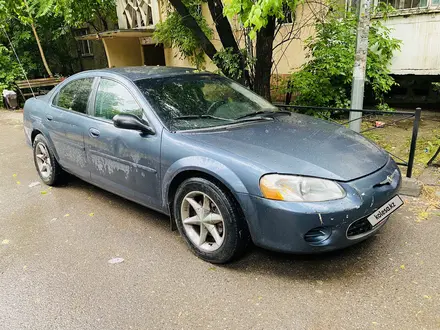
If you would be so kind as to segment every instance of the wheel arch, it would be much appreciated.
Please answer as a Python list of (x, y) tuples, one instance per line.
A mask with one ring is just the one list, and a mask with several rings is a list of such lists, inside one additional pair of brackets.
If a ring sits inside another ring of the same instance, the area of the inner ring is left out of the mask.
[(41, 129), (43, 128), (36, 126), (38, 127), (33, 127), (31, 132), (30, 137), (31, 146), (33, 146), (33, 144), (37, 135), (41, 134), (46, 140), (49, 145), (48, 146), (53, 153), (56, 160), (59, 161), (59, 159), (58, 154), (56, 150), (53, 142), (49, 135), (45, 133), (45, 129)]
[(33, 145), (35, 139), (38, 134), (40, 134), (44, 136), (44, 135), (41, 130), (37, 129), (33, 129), (31, 133), (31, 145)]
[(217, 161), (203, 157), (189, 157), (178, 161), (171, 166), (164, 175), (163, 182), (162, 200), (172, 216), (172, 205), (176, 191), (181, 183), (187, 179), (193, 177), (200, 177), (212, 181), (231, 195), (243, 213), (243, 208), (237, 195), (237, 193), (248, 193), (247, 189), (235, 173), (223, 164)]

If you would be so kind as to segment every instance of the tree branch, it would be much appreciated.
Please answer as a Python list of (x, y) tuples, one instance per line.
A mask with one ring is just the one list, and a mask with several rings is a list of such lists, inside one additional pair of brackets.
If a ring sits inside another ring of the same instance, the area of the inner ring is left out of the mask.
[(241, 73), (239, 81), (246, 84), (246, 85), (250, 86), (250, 80), (249, 73), (246, 69), (245, 59), (241, 53), (234, 35), (228, 18), (224, 16), (223, 11), (223, 5), (221, 0), (208, 0), (208, 5), (211, 15), (216, 27), (217, 32), (224, 49), (228, 48), (232, 49), (233, 53), (240, 56), (240, 65)]
[(181, 0), (169, 0), (169, 1), (178, 13), (182, 18), (182, 23), (193, 32), (196, 37), (199, 41), (202, 49), (211, 60), (214, 60), (214, 56), (218, 53), (216, 49), (212, 43), (207, 37), (198, 24), (194, 17), (190, 14), (188, 9), (185, 5)]

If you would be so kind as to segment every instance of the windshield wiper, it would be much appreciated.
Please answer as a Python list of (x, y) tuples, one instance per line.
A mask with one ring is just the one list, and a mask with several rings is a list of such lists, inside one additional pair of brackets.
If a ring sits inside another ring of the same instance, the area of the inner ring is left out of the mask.
[(257, 118), (272, 117), (276, 115), (291, 115), (291, 112), (289, 111), (281, 111), (265, 110), (263, 111), (259, 111), (253, 112), (234, 119), (236, 120), (240, 120), (248, 118), (257, 117)]
[(182, 116), (178, 116), (173, 118), (173, 120), (190, 120), (207, 118), (212, 119), (228, 121), (235, 121), (232, 119), (218, 117), (211, 115), (186, 115)]

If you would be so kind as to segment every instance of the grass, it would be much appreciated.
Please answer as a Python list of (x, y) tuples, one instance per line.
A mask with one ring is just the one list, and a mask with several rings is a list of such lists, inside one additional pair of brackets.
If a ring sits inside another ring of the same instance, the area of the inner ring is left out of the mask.
[[(374, 126), (375, 121), (381, 121), (390, 125), (383, 128), (374, 129), (363, 133), (363, 135), (394, 155), (406, 161), (408, 160), (413, 126), (413, 118), (392, 124), (392, 121), (402, 117), (385, 115), (383, 116), (376, 116), (367, 121), (363, 121), (362, 126), (362, 130), (368, 129)], [(417, 177), (426, 166), (426, 164), (440, 146), (440, 113), (428, 112), (424, 112), (420, 122), (414, 162), (413, 176)]]

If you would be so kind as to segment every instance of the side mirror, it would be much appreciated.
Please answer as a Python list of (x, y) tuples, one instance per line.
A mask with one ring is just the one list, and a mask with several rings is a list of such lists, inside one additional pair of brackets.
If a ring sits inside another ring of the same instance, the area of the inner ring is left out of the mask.
[(155, 133), (153, 129), (144, 122), (137, 117), (133, 115), (129, 114), (118, 114), (113, 117), (113, 122), (114, 126), (118, 128), (132, 130), (136, 130), (141, 132), (145, 134), (151, 135)]

